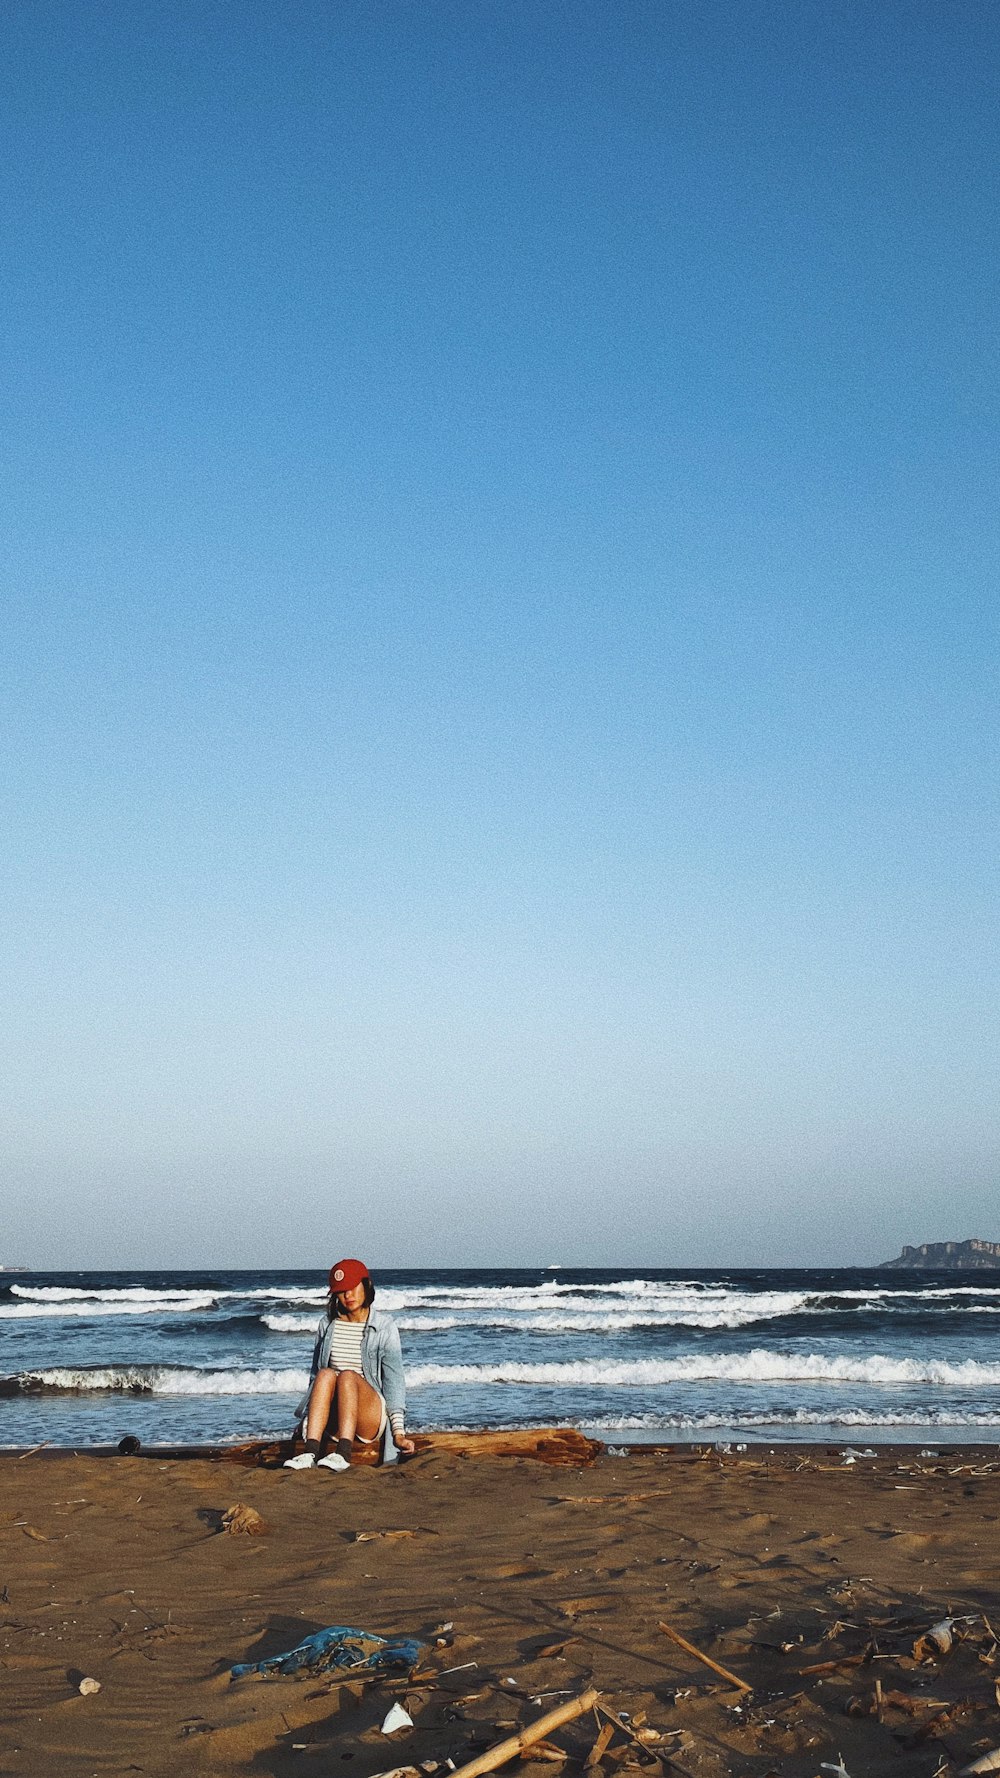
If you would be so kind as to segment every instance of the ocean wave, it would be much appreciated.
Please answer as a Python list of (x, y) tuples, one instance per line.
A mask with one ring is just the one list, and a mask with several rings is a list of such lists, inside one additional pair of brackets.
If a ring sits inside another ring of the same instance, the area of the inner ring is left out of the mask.
[[(744, 1354), (696, 1354), (674, 1359), (621, 1361), (610, 1359), (554, 1362), (478, 1364), (418, 1364), (407, 1368), (407, 1383), (414, 1391), (438, 1387), (509, 1385), (552, 1388), (647, 1388), (688, 1383), (919, 1385), (979, 1390), (1000, 1385), (1000, 1364), (894, 1359), (878, 1354), (866, 1358), (759, 1350)], [(7, 1379), (3, 1392), (121, 1392), (186, 1395), (230, 1395), (298, 1393), (309, 1385), (306, 1368), (232, 1368), (204, 1369), (155, 1365), (62, 1367), (31, 1370)]]
[(11, 1296), (20, 1296), (33, 1303), (189, 1303), (193, 1301), (198, 1305), (217, 1301), (217, 1292), (190, 1286), (182, 1291), (148, 1291), (144, 1285), (135, 1284), (116, 1291), (102, 1291), (85, 1289), (84, 1285), (49, 1284), (11, 1284)]
[(748, 1430), (764, 1428), (786, 1429), (790, 1427), (832, 1426), (845, 1427), (906, 1427), (945, 1428), (953, 1426), (991, 1428), (1000, 1426), (1000, 1412), (968, 1410), (946, 1406), (929, 1406), (882, 1412), (832, 1406), (777, 1411), (735, 1409), (731, 1412), (664, 1413), (588, 1416), (582, 1423), (588, 1432), (613, 1433), (629, 1430), (636, 1431), (710, 1429), (726, 1428)]
[(1000, 1288), (964, 1286), (900, 1290), (887, 1287), (774, 1290), (754, 1290), (736, 1286), (636, 1279), (609, 1284), (543, 1284), (536, 1286), (436, 1286), (417, 1289), (390, 1287), (380, 1292), (380, 1304), (394, 1313), (448, 1310), (470, 1325), (519, 1327), (529, 1324), (544, 1331), (597, 1331), (604, 1328), (679, 1327), (734, 1329), (763, 1321), (836, 1315), (847, 1321), (863, 1315), (905, 1316), (962, 1312), (999, 1313)]
[(29, 1286), (13, 1284), (9, 1288), (10, 1294), (23, 1300), (56, 1305), (89, 1302), (108, 1304), (127, 1303), (148, 1303), (153, 1305), (178, 1302), (194, 1302), (197, 1307), (209, 1303), (268, 1301), (322, 1306), (326, 1299), (325, 1291), (311, 1291), (301, 1287), (279, 1286), (258, 1289), (236, 1290), (194, 1286), (174, 1289), (136, 1286), (106, 1288), (79, 1286)]
[(0, 1319), (15, 1320), (73, 1317), (97, 1318), (128, 1315), (184, 1314), (213, 1308), (215, 1300), (209, 1293), (197, 1297), (193, 1294), (184, 1299), (170, 1299), (163, 1297), (149, 1300), (133, 1301), (129, 1300), (99, 1301), (88, 1299), (53, 1302), (27, 1302), (16, 1304), (0, 1304)]
[[(637, 1277), (604, 1282), (563, 1282), (553, 1279), (531, 1284), (478, 1284), (465, 1282), (385, 1286), (379, 1290), (380, 1305), (401, 1316), (414, 1331), (477, 1326), (548, 1333), (680, 1327), (738, 1330), (761, 1322), (843, 1315), (846, 1324), (856, 1317), (1000, 1313), (1000, 1286), (980, 1284), (878, 1285), (756, 1290), (741, 1283), (685, 1279), (666, 1280)], [(10, 1284), (9, 1296), (25, 1304), (45, 1305), (47, 1314), (81, 1315), (85, 1304), (128, 1312), (142, 1305), (151, 1309), (213, 1309), (224, 1320), (231, 1304), (262, 1304), (262, 1323), (276, 1332), (303, 1332), (307, 1323), (291, 1321), (295, 1311), (319, 1313), (326, 1298), (322, 1286), (280, 1284), (217, 1288), (189, 1284), (184, 1287), (133, 1285), (91, 1286), (82, 1281), (72, 1285)], [(0, 1304), (0, 1316), (17, 1319), (16, 1304)]]
[(473, 1313), (492, 1310), (514, 1312), (556, 1309), (561, 1313), (592, 1312), (600, 1308), (608, 1315), (618, 1314), (619, 1304), (639, 1303), (652, 1309), (703, 1310), (732, 1303), (756, 1303), (761, 1309), (773, 1313), (788, 1313), (807, 1300), (808, 1293), (802, 1291), (756, 1292), (719, 1286), (637, 1280), (611, 1285), (466, 1286), (388, 1287), (379, 1290), (380, 1304), (391, 1311), (445, 1308)]
[[(402, 1331), (422, 1332), (441, 1331), (474, 1325), (462, 1320), (457, 1316), (418, 1316), (408, 1317), (404, 1314), (395, 1316), (397, 1326)], [(303, 1316), (282, 1313), (260, 1316), (261, 1323), (271, 1331), (296, 1335), (315, 1334), (317, 1326), (317, 1316)], [(513, 1328), (525, 1325), (514, 1321), (495, 1324)]]
[[(737, 1310), (727, 1312), (707, 1311), (700, 1315), (637, 1309), (633, 1311), (619, 1310), (615, 1314), (553, 1311), (532, 1314), (527, 1309), (518, 1315), (490, 1311), (471, 1317), (457, 1312), (449, 1315), (421, 1314), (405, 1310), (393, 1312), (397, 1325), (401, 1332), (423, 1333), (463, 1329), (489, 1329), (523, 1334), (578, 1333), (610, 1334), (662, 1327), (737, 1328), (762, 1319), (771, 1319), (771, 1314), (757, 1315)], [(278, 1313), (261, 1315), (260, 1320), (270, 1331), (291, 1334), (315, 1333), (317, 1317)]]
[(1000, 1365), (971, 1360), (955, 1362), (892, 1358), (878, 1353), (866, 1357), (756, 1350), (746, 1353), (697, 1353), (671, 1359), (598, 1359), (528, 1363), (503, 1361), (493, 1364), (422, 1364), (407, 1369), (407, 1381), (414, 1390), (436, 1386), (511, 1384), (548, 1387), (653, 1387), (674, 1383), (715, 1381), (746, 1384), (812, 1382), (904, 1385), (913, 1384), (966, 1388), (1000, 1386)]
[(66, 1394), (117, 1393), (148, 1395), (222, 1396), (289, 1394), (300, 1395), (308, 1386), (308, 1372), (303, 1369), (224, 1369), (214, 1370), (161, 1366), (61, 1367), (28, 1371), (0, 1380), (0, 1394)]
[(220, 1290), (216, 1294), (219, 1301), (237, 1301), (246, 1302), (269, 1301), (303, 1305), (314, 1305), (317, 1311), (327, 1302), (327, 1291), (323, 1288), (313, 1289), (297, 1286), (275, 1286), (242, 1290)]

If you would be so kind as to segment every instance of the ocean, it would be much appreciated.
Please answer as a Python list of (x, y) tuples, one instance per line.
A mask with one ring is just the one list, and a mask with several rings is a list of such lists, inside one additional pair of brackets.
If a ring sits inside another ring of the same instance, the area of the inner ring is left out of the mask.
[[(680, 1441), (1000, 1442), (1000, 1274), (758, 1270), (553, 1269), (377, 1272), (378, 1301), (398, 1319), (408, 1380), (410, 1429), (574, 1424), (611, 1442)], [(0, 1447), (113, 1445), (130, 1433), (147, 1445), (216, 1443), (286, 1434), (307, 1379), (313, 1332), (323, 1306), (325, 1277), (315, 1271), (0, 1273)]]

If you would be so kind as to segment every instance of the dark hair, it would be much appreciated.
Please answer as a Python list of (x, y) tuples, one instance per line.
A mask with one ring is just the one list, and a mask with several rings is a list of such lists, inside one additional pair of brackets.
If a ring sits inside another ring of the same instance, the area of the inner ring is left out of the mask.
[[(330, 1319), (340, 1318), (344, 1312), (339, 1302), (338, 1297), (331, 1292), (328, 1301), (328, 1315)], [(375, 1285), (369, 1276), (363, 1280), (364, 1296), (364, 1307), (370, 1307), (375, 1297)]]

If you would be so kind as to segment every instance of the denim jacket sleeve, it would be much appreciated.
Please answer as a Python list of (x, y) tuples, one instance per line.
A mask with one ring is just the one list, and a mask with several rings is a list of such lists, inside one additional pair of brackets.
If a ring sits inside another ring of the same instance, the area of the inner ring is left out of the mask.
[(388, 1413), (405, 1413), (405, 1378), (398, 1329), (389, 1314), (379, 1314), (377, 1318), (372, 1317), (372, 1356), (375, 1375), (369, 1379), (384, 1397)]

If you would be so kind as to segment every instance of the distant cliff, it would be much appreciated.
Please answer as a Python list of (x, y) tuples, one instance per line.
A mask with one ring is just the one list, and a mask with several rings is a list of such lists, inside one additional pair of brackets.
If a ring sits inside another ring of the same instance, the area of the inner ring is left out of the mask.
[(898, 1258), (883, 1263), (881, 1269), (907, 1269), (962, 1270), (985, 1269), (1000, 1270), (1000, 1244), (978, 1239), (929, 1243), (918, 1246), (905, 1246)]

